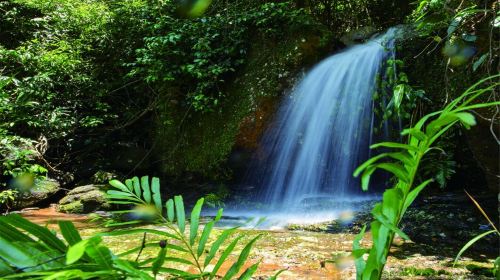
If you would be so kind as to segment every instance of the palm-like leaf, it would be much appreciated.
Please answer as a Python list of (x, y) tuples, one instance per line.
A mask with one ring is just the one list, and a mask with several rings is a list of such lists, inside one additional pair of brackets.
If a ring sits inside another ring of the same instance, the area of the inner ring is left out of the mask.
[[(140, 206), (150, 205), (156, 207), (157, 217), (156, 222), (168, 227), (170, 232), (148, 229), (132, 229), (116, 231), (100, 235), (116, 236), (143, 232), (160, 236), (164, 238), (176, 240), (178, 244), (168, 243), (164, 251), (160, 250), (157, 258), (144, 261), (142, 265), (153, 263), (150, 267), (142, 267), (155, 275), (162, 272), (186, 279), (195, 279), (209, 276), (209, 278), (215, 277), (223, 263), (228, 261), (229, 256), (233, 254), (238, 243), (244, 237), (240, 235), (230, 241), (230, 236), (235, 232), (236, 228), (224, 230), (211, 245), (210, 249), (205, 249), (216, 222), (222, 217), (222, 209), (220, 209), (215, 217), (204, 225), (199, 236), (201, 215), (204, 199), (197, 200), (189, 216), (186, 214), (184, 202), (180, 195), (167, 200), (164, 205), (161, 199), (160, 183), (158, 178), (153, 178), (150, 184), (149, 177), (145, 176), (140, 179), (136, 177), (126, 180), (124, 184), (116, 180), (109, 182), (115, 188), (107, 192), (112, 203)], [(227, 272), (225, 279), (229, 279), (239, 274), (250, 252), (258, 237), (245, 244), (238, 259)], [(164, 267), (169, 263), (193, 266), (199, 274), (193, 274), (180, 271), (174, 267)], [(252, 269), (248, 269), (244, 272), (245, 278), (254, 274), (257, 265), (255, 264)], [(222, 254), (219, 258), (215, 258), (218, 251), (228, 241), (229, 245), (225, 247)], [(140, 252), (140, 246), (122, 254), (130, 254), (134, 252)], [(214, 267), (210, 273), (206, 272), (208, 265), (214, 262)], [(129, 213), (134, 211), (124, 210), (117, 213)], [(185, 231), (188, 224), (189, 232)], [(125, 223), (116, 223), (121, 226)], [(186, 216), (190, 218), (188, 223)]]

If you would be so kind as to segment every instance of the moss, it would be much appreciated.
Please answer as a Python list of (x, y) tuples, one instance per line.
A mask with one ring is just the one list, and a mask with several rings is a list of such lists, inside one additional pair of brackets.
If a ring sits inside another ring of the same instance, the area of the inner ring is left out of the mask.
[(100, 209), (108, 209), (110, 206), (107, 200), (105, 193), (99, 189), (99, 185), (89, 185), (78, 187), (68, 193), (68, 195), (62, 198), (59, 202), (58, 210), (61, 212), (78, 214), (83, 213), (88, 213)]
[(72, 202), (67, 204), (61, 205), (58, 206), (58, 211), (65, 213), (83, 213), (84, 209), (84, 207), (81, 201), (74, 201)]
[[(246, 64), (243, 68), (239, 70), (235, 78), (223, 89), (224, 95), (224, 102), (220, 106), (218, 111), (207, 113), (199, 113), (175, 99), (178, 89), (167, 89), (171, 93), (160, 102), (160, 108), (158, 117), (156, 121), (155, 148), (156, 161), (160, 163), (160, 170), (167, 175), (179, 175), (185, 172), (197, 173), (217, 179), (230, 177), (232, 172), (223, 165), (237, 142), (257, 126), (257, 130), (249, 142), (255, 143), (264, 129), (264, 122), (274, 110), (276, 102), (283, 91), (292, 85), (297, 74), (304, 65), (312, 64), (320, 59), (331, 44), (331, 34), (320, 26), (315, 30), (308, 30), (284, 32), (284, 38), (278, 39), (271, 39), (263, 35), (258, 34), (254, 36)], [(258, 110), (262, 107), (266, 108), (264, 113)]]
[(408, 268), (404, 268), (402, 273), (400, 274), (403, 276), (434, 276), (445, 275), (449, 275), (450, 273), (442, 269), (438, 270), (437, 270), (430, 268), (426, 268), (406, 267)]

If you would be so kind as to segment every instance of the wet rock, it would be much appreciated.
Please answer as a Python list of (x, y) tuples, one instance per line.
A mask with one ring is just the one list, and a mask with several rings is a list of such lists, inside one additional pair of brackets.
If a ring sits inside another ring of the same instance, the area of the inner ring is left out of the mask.
[(350, 46), (355, 44), (357, 43), (361, 43), (369, 39), (373, 35), (377, 32), (376, 28), (372, 26), (365, 26), (367, 27), (362, 27), (347, 33), (341, 37), (340, 41), (346, 45), (346, 46)]
[(54, 195), (61, 190), (59, 182), (55, 180), (51, 179), (44, 179), (42, 180), (36, 179), (32, 187), (20, 192), (17, 197), (13, 204), (13, 210), (36, 206), (47, 202)]
[(109, 209), (110, 205), (107, 200), (105, 192), (103, 191), (104, 185), (87, 185), (78, 187), (72, 190), (64, 197), (59, 201), (58, 210), (59, 212), (78, 214), (89, 213), (98, 210)]
[(101, 171), (98, 171), (93, 175), (91, 179), (92, 183), (97, 184), (108, 184), (108, 182), (119, 177), (116, 173), (104, 171), (100, 170)]

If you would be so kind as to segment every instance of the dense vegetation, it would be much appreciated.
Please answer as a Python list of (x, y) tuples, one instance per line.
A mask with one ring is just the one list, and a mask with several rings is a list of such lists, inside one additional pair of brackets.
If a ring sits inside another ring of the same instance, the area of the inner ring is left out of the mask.
[[(328, 55), (353, 44), (362, 42), (390, 27), (400, 25), (395, 57), (387, 61), (379, 72), (379, 88), (374, 94), (375, 112), (380, 121), (401, 121), (401, 131), (393, 131), (402, 143), (385, 142), (372, 146), (388, 149), (360, 166), (355, 175), (362, 175), (362, 188), (367, 190), (370, 176), (379, 168), (395, 175), (386, 184), (389, 188), (372, 211), (373, 246), (369, 250), (359, 245), (365, 227), (354, 243), (353, 255), (360, 279), (380, 279), (395, 235), (408, 237), (399, 227), (406, 210), (428, 184), (445, 189), (461, 189), (466, 185), (489, 186), (489, 190), (498, 193), (499, 103), (498, 99), (499, 7), (496, 1), (474, 0), (420, 0), (413, 3), (397, 0), (275, 0), (196, 1), (180, 0), (0, 0), (0, 210), (8, 212), (31, 186), (48, 178), (56, 179), (65, 188), (70, 189), (97, 176), (100, 184), (116, 178), (124, 180), (134, 174), (152, 174), (168, 180), (169, 186), (160, 192), (158, 179), (136, 178), (124, 182), (112, 181), (106, 197), (118, 211), (108, 223), (116, 226), (156, 223), (169, 228), (166, 232), (141, 229), (110, 231), (110, 235), (145, 233), (136, 249), (118, 254), (102, 243), (103, 234), (82, 240), (73, 224), (63, 222), (59, 224), (64, 240), (16, 215), (0, 217), (0, 276), (43, 278), (47, 276), (86, 279), (112, 273), (114, 278), (155, 279), (160, 274), (190, 279), (212, 279), (243, 236), (225, 244), (235, 229), (224, 230), (208, 251), (207, 241), (222, 212), (204, 226), (201, 235), (197, 236), (202, 203), (220, 207), (231, 192), (224, 185), (239, 180), (248, 164), (246, 155), (254, 150), (282, 95), (293, 86), (301, 72)], [(249, 279), (257, 271), (259, 263), (243, 268), (257, 236), (248, 242), (223, 279), (231, 279), (243, 272), (241, 279)], [(163, 203), (161, 198), (176, 193), (186, 193), (189, 203), (204, 195), (193, 208), (187, 234), (184, 203), (180, 195)], [(158, 248), (157, 256), (142, 262), (137, 261), (145, 246)], [(182, 247), (168, 243), (147, 242), (146, 233), (181, 242)], [(191, 266), (194, 270), (162, 267), (166, 261)], [(139, 219), (129, 221), (123, 214), (140, 214)], [(222, 244), (227, 246), (218, 260), (214, 257)], [(187, 258), (171, 255), (171, 250), (189, 254)], [(495, 224), (489, 220), (492, 229), (486, 233), (498, 235)], [(22, 249), (18, 242), (29, 242), (31, 247)], [(206, 269), (213, 259), (216, 264), (211, 272)], [(139, 256), (134, 262), (128, 258), (138, 252)]]

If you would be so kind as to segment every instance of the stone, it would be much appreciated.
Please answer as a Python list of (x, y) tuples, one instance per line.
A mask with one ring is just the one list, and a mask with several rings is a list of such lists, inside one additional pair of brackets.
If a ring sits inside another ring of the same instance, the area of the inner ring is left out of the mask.
[(29, 207), (33, 207), (47, 202), (54, 194), (61, 190), (60, 184), (58, 181), (51, 179), (36, 179), (33, 184), (33, 187), (29, 188), (25, 191), (20, 191), (18, 194), (16, 199), (13, 204), (13, 210), (17, 210)]
[(102, 210), (109, 209), (110, 205), (107, 200), (105, 192), (102, 189), (105, 185), (86, 185), (84, 186), (77, 187), (69, 192), (66, 196), (61, 199), (57, 208), (59, 212), (69, 213), (76, 214), (80, 214), (89, 213), (98, 210)]
[(375, 27), (371, 26), (364, 26), (366, 27), (361, 27), (355, 30), (353, 30), (343, 35), (340, 40), (343, 43), (347, 46), (349, 46), (367, 41), (369, 39), (378, 31)]
[(93, 175), (91, 179), (93, 184), (108, 184), (109, 182), (110, 181), (119, 177), (116, 173), (104, 171), (100, 170), (101, 171), (98, 171)]

